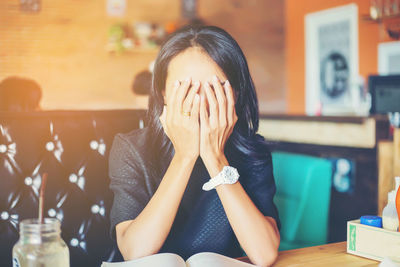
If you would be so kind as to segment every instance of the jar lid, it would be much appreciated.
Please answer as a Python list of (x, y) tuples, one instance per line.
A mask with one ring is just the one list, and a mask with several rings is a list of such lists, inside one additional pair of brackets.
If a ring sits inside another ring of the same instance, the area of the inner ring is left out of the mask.
[(361, 216), (360, 221), (361, 224), (377, 227), (382, 228), (382, 218), (378, 216), (366, 215), (365, 216)]
[(60, 228), (61, 224), (59, 220), (54, 218), (44, 218), (44, 222), (43, 223), (39, 222), (38, 218), (33, 218), (35, 219), (26, 219), (21, 221), (20, 226), (20, 233), (34, 233), (41, 234), (58, 233), (60, 232)]

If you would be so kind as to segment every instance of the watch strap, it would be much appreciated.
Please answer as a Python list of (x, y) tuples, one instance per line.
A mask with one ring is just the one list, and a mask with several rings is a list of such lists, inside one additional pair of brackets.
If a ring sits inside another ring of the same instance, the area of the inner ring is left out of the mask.
[(206, 191), (209, 191), (213, 189), (218, 185), (223, 183), (223, 178), (220, 172), (218, 175), (211, 179), (203, 185), (202, 189)]

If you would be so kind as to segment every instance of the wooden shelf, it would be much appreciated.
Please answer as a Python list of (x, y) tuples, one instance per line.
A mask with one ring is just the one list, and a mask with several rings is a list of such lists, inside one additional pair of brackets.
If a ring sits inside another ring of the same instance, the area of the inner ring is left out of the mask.
[(376, 148), (376, 140), (386, 135), (380, 131), (386, 132), (389, 126), (387, 117), (374, 116), (370, 117), (336, 117), (322, 116), (318, 117), (306, 116), (287, 116), (273, 115), (265, 116), (260, 117), (259, 128), (259, 134), (263, 135), (268, 140), (272, 141), (330, 146), (350, 147), (372, 149)]
[(365, 21), (373, 23), (377, 23), (385, 26), (386, 31), (391, 38), (396, 40), (400, 39), (400, 13), (395, 15), (383, 16), (381, 17), (376, 19), (372, 19), (369, 15), (362, 15), (361, 18)]
[(365, 21), (367, 21), (377, 23), (381, 23), (388, 20), (396, 19), (400, 19), (400, 13), (398, 14), (387, 16), (383, 16), (375, 20), (370, 17), (370, 15), (361, 15), (361, 18)]

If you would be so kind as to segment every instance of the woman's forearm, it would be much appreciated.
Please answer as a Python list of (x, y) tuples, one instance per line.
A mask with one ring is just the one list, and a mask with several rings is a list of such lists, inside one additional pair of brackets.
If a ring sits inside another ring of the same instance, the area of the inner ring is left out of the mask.
[[(225, 212), (239, 242), (253, 263), (262, 266), (270, 265), (275, 261), (279, 244), (279, 233), (273, 218), (264, 216), (253, 203), (239, 182), (232, 185), (221, 185), (217, 187), (217, 192), (224, 208)], [(204, 87), (206, 97), (201, 97), (200, 112), (200, 155), (211, 177), (215, 177), (228, 163), (224, 153), (226, 142), (233, 131), (238, 118), (235, 109), (235, 99), (232, 86), (229, 81), (224, 78), (225, 82), (221, 82), (221, 79), (214, 75), (211, 83), (206, 83)]]
[[(230, 223), (240, 244), (251, 261), (258, 266), (269, 266), (275, 261), (280, 241), (279, 232), (274, 219), (270, 217), (265, 217), (254, 204), (239, 182), (232, 185), (221, 185), (216, 188), (218, 194)], [(228, 163), (225, 157), (221, 157), (208, 162), (207, 167), (211, 177), (216, 176)]]
[(275, 260), (277, 256), (277, 252), (279, 245), (279, 234), (274, 219), (266, 217), (258, 210), (240, 184), (239, 182), (233, 185), (221, 185), (217, 187), (217, 191), (220, 198), (229, 221), (239, 242), (249, 258), (255, 264), (259, 266), (270, 266)]
[(200, 130), (199, 119), (200, 98), (197, 93), (200, 87), (200, 82), (192, 82), (192, 78), (188, 77), (182, 82), (176, 80), (172, 88), (168, 86), (165, 91), (164, 106), (163, 111), (159, 119), (165, 134), (170, 140), (174, 148), (175, 154), (163, 178), (156, 191), (149, 202), (140, 214), (133, 220), (120, 223), (116, 227), (118, 246), (125, 260), (137, 258), (153, 254), (158, 252), (164, 243), (170, 231), (183, 195), (192, 172), (195, 162), (199, 155)]
[(116, 226), (117, 240), (118, 246), (125, 260), (135, 259), (157, 253), (160, 249), (165, 241), (169, 233), (176, 215), (179, 205), (188, 182), (195, 163), (195, 159), (189, 159), (175, 154), (158, 188), (153, 196), (142, 212), (133, 220), (122, 222)]

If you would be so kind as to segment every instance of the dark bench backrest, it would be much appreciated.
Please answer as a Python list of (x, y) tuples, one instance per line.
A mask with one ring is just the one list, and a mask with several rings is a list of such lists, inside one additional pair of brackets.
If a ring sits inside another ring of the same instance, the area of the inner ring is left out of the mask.
[(126, 110), (111, 110), (109, 111), (48, 111), (28, 113), (0, 113), (0, 266), (11, 266), (12, 248), (19, 237), (18, 228), (19, 222), (24, 219), (37, 217), (38, 205), (38, 191), (43, 173), (48, 173), (45, 197), (44, 216), (55, 217), (62, 221), (62, 237), (69, 247), (71, 259), (71, 266), (100, 266), (101, 261), (120, 260), (120, 255), (114, 243), (109, 236), (109, 216), (113, 195), (109, 188), (108, 167), (108, 156), (115, 133), (126, 132), (143, 126), (145, 115), (144, 111)]

